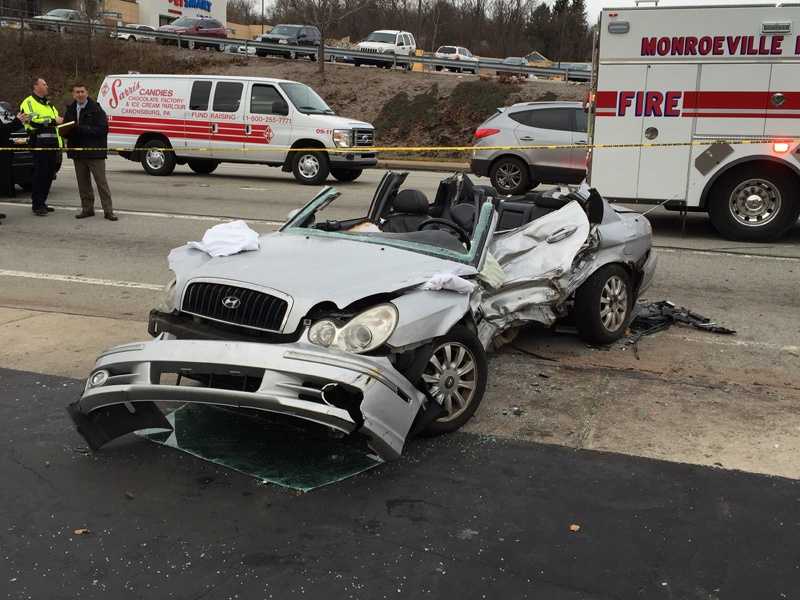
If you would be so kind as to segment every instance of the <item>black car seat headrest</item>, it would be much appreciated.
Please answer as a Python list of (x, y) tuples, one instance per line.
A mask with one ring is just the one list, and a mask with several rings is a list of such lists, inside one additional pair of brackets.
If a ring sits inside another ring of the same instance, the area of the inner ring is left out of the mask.
[(451, 219), (464, 230), (469, 233), (473, 231), (476, 213), (474, 205), (469, 204), (459, 204), (451, 208)]
[(424, 193), (419, 190), (413, 189), (404, 189), (397, 194), (392, 206), (395, 213), (420, 214), (427, 215), (429, 211), (429, 205), (428, 200)]

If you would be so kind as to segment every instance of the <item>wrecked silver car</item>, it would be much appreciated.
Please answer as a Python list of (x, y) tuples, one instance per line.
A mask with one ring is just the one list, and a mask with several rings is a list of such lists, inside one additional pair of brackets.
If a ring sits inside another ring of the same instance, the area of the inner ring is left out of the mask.
[(93, 448), (134, 430), (170, 427), (157, 403), (196, 403), (272, 413), (317, 423), (346, 434), (362, 436), (372, 450), (384, 459), (398, 458), (408, 437), (417, 433), (438, 434), (457, 430), (469, 420), (481, 402), (487, 385), (487, 351), (501, 332), (533, 322), (549, 325), (570, 317), (583, 338), (594, 343), (608, 343), (623, 336), (636, 298), (649, 285), (655, 266), (650, 226), (645, 216), (610, 205), (592, 189), (500, 198), (490, 187), (475, 186), (466, 175), (457, 174), (442, 181), (432, 202), (419, 190), (402, 189), (407, 173), (389, 173), (383, 177), (367, 211), (342, 220), (337, 191), (326, 187), (277, 231), (258, 237), (258, 249), (216, 258), (189, 245), (173, 250), (168, 261), (175, 276), (159, 306), (150, 314), (149, 331), (154, 340), (115, 347), (100, 356), (80, 399), (68, 408), (79, 430)]

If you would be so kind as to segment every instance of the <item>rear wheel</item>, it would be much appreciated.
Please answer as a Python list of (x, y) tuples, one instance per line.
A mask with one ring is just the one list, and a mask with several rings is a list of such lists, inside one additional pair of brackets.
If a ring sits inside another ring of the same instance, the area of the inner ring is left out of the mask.
[(477, 337), (471, 330), (462, 325), (457, 325), (445, 335), (436, 339), (421, 378), (420, 386), (424, 386), (436, 402), (440, 403), (445, 413), (426, 427), (424, 433), (434, 435), (453, 432), (461, 428), (472, 416), (480, 404), (485, 392), (488, 373), (488, 367), (485, 351)]
[(722, 177), (715, 185), (711, 192), (709, 211), (711, 221), (714, 227), (720, 234), (729, 239), (751, 241), (768, 241), (780, 237), (796, 222), (800, 211), (800, 202), (797, 197), (798, 187), (796, 178), (779, 165), (761, 163), (757, 165), (748, 165)]
[(141, 163), (146, 173), (156, 176), (164, 176), (169, 175), (175, 170), (176, 161), (174, 153), (167, 142), (162, 140), (152, 140), (143, 145)]
[(191, 159), (187, 161), (187, 163), (191, 170), (198, 174), (211, 174), (219, 165), (221, 161), (205, 159)]
[(490, 170), (490, 176), (493, 187), (502, 195), (516, 195), (523, 194), (531, 189), (529, 171), (528, 167), (521, 159), (514, 157), (503, 157), (496, 161), (492, 166)]
[(295, 179), (303, 184), (310, 185), (318, 185), (326, 180), (329, 173), (328, 158), (326, 152), (309, 151), (307, 152), (297, 152), (292, 163), (293, 167), (292, 169)]
[(341, 182), (351, 182), (357, 179), (362, 173), (362, 169), (352, 169), (336, 168), (332, 168), (331, 173), (335, 179)]
[(603, 267), (590, 276), (577, 291), (575, 297), (574, 316), (579, 335), (585, 341), (596, 344), (609, 344), (619, 339), (624, 335), (630, 316), (634, 298), (631, 280), (629, 274), (621, 265), (611, 264)]

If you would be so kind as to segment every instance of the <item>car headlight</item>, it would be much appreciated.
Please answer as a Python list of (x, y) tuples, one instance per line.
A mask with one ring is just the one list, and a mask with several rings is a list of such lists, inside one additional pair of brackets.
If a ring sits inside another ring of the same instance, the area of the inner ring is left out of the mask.
[(177, 293), (176, 279), (174, 276), (164, 287), (158, 300), (155, 307), (159, 312), (166, 313), (173, 313), (177, 308)]
[(391, 304), (381, 304), (359, 314), (339, 328), (333, 321), (327, 319), (316, 322), (309, 330), (309, 341), (313, 344), (328, 348), (333, 348), (357, 354), (367, 352), (379, 347), (387, 341), (395, 329), (398, 321), (398, 313), (396, 307)]
[(351, 139), (352, 135), (350, 130), (333, 130), (332, 137), (334, 142), (336, 146), (341, 147), (351, 147)]

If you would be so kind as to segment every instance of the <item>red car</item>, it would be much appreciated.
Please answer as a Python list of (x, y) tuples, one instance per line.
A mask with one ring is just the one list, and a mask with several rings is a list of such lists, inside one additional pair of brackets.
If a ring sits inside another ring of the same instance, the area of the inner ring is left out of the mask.
[[(190, 36), (212, 38), (216, 40), (227, 40), (228, 36), (227, 30), (223, 24), (216, 19), (205, 17), (180, 17), (170, 24), (159, 27), (158, 32), (163, 33), (169, 33)], [(224, 41), (209, 43), (205, 43), (192, 40), (181, 40), (179, 44), (183, 47), (194, 48), (205, 47), (223, 51), (226, 45)], [(159, 43), (166, 44), (173, 44), (178, 42), (168, 39), (159, 38)]]

